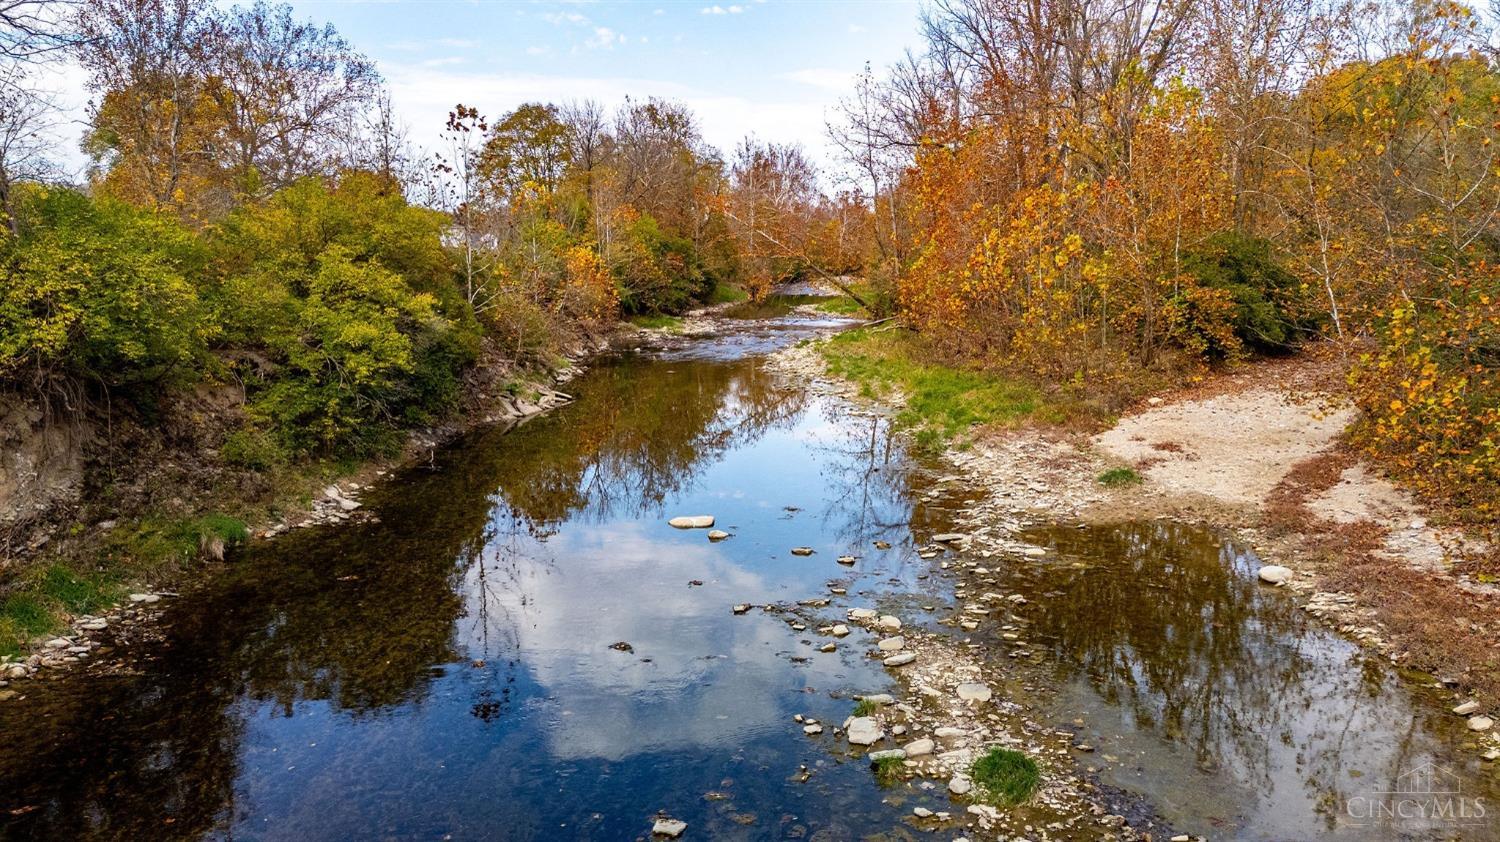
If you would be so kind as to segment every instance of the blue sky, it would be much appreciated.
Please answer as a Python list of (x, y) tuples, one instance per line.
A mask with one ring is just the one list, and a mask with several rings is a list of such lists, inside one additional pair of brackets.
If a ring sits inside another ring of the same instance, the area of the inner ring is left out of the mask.
[[(435, 148), (448, 111), (459, 101), (496, 117), (524, 102), (596, 99), (613, 108), (627, 97), (662, 97), (684, 102), (697, 113), (705, 139), (727, 153), (747, 133), (765, 140), (801, 143), (832, 177), (837, 164), (826, 137), (825, 122), (867, 61), (879, 70), (918, 46), (918, 0), (751, 0), (707, 2), (528, 2), (524, 0), (288, 0), (301, 18), (331, 23), (358, 49), (376, 61), (389, 86), (396, 111), (417, 146)], [(54, 128), (57, 161), (72, 177), (81, 179), (85, 160), (77, 145), (84, 128), (84, 73), (70, 62), (43, 76), (65, 112)]]
[(726, 151), (748, 132), (768, 140), (800, 142), (821, 161), (829, 159), (824, 121), (866, 61), (881, 69), (918, 44), (916, 0), (742, 0), (738, 2), (497, 2), (493, 0), (395, 0), (389, 3), (354, 0), (292, 0), (301, 16), (329, 21), (356, 46), (376, 61), (391, 87), (394, 105), (417, 143), (431, 144), (449, 109), (457, 102), (474, 105), (493, 117), (525, 102), (593, 98), (614, 106), (626, 97), (661, 96), (685, 102), (699, 115), (705, 138)]

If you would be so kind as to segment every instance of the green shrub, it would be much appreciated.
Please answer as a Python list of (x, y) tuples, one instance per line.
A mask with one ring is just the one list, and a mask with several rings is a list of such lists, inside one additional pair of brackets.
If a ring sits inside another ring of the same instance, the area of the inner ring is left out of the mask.
[(272, 436), (263, 430), (251, 425), (231, 433), (227, 436), (220, 450), (221, 455), (226, 463), (240, 467), (261, 471), (268, 470), (286, 462), (286, 453)]
[(192, 235), (172, 218), (105, 199), (94, 200), (73, 189), (23, 185), (17, 188), (16, 215), (19, 236), (0, 236), (0, 379), (17, 379), (24, 371), (34, 378), (39, 373), (114, 386), (150, 387), (191, 374), (214, 330), (192, 281), (201, 268), (202, 254)]
[[(1269, 241), (1226, 232), (1209, 239), (1205, 244), (1184, 256), (1184, 267), (1202, 286), (1227, 292), (1233, 303), (1231, 323), (1235, 334), (1246, 347), (1264, 353), (1286, 352), (1317, 328), (1316, 309), (1308, 300), (1300, 279), (1277, 260)], [(1228, 350), (1215, 341), (1207, 350), (1210, 356), (1224, 356)]]

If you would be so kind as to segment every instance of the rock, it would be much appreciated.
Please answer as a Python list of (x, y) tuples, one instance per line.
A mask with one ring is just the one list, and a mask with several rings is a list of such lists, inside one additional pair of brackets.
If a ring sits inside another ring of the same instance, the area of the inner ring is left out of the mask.
[(965, 701), (987, 702), (992, 698), (992, 691), (987, 685), (975, 683), (964, 683), (957, 686), (956, 692), (959, 698)]
[(880, 740), (883, 734), (879, 726), (872, 717), (854, 717), (849, 722), (845, 730), (848, 741), (852, 744), (865, 746), (872, 745)]
[[(1175, 836), (1171, 837), (1171, 842), (1190, 842), (1191, 838), (1188, 834), (1180, 834)], [(1158, 401), (1161, 399), (1153, 399)]]
[(932, 536), (931, 540), (936, 543), (956, 543), (966, 541), (968, 536), (961, 533), (942, 533)]
[(932, 753), (935, 748), (935, 742), (931, 739), (923, 738), (908, 743), (904, 748), (906, 757), (917, 757), (926, 755)]
[(0, 690), (0, 702), (12, 700), (19, 695), (18, 691), (7, 689)]
[(821, 724), (813, 723), (804, 726), (803, 729), (804, 734), (810, 736), (821, 734), (824, 729)]
[(352, 511), (359, 508), (361, 505), (358, 501), (346, 498), (340, 498), (337, 502), (342, 511)]
[(1473, 716), (1468, 719), (1467, 726), (1471, 731), (1481, 732), (1489, 730), (1494, 724), (1492, 719), (1486, 716)]
[(973, 784), (971, 780), (963, 776), (956, 775), (948, 782), (948, 789), (951, 794), (963, 796), (972, 790)]
[(1466, 716), (1479, 712), (1480, 706), (1478, 702), (1471, 700), (1462, 703), (1452, 709), (1453, 714), (1462, 716)]
[(921, 807), (917, 807), (913, 809), (913, 815), (919, 818), (930, 818), (935, 814), (929, 809)]
[(907, 753), (902, 749), (899, 748), (872, 752), (867, 755), (868, 759), (873, 763), (881, 760), (893, 758), (896, 759), (905, 759)]
[(902, 652), (886, 658), (882, 662), (885, 667), (895, 667), (907, 665), (915, 661), (917, 657), (915, 653), (907, 652)]
[(730, 534), (721, 530), (712, 530), (706, 535), (710, 541), (721, 541), (730, 537)]
[(856, 557), (851, 555), (838, 556), (836, 560), (839, 564), (848, 565), (852, 565), (856, 563)]
[(884, 550), (888, 549), (892, 546), (890, 543), (882, 540), (877, 540), (872, 543), (877, 549)]
[(810, 556), (815, 552), (812, 548), (804, 546), (800, 546), (792, 548), (791, 553), (797, 556)]
[(130, 601), (134, 603), (149, 604), (155, 603), (160, 600), (160, 596), (155, 594), (143, 593), (134, 593), (129, 596)]
[(860, 697), (860, 699), (874, 705), (885, 706), (891, 705), (895, 703), (895, 698), (888, 694), (873, 694)]
[(680, 820), (665, 818), (659, 818), (654, 823), (652, 829), (653, 835), (661, 836), (671, 838), (675, 838), (682, 835), (685, 831), (687, 827), (686, 823)]
[(935, 736), (944, 739), (960, 738), (967, 735), (967, 730), (955, 727), (946, 726), (937, 728), (934, 732)]
[(832, 642), (828, 642), (820, 647), (820, 652), (829, 653), (835, 652), (837, 648), (836, 644)]
[(49, 640), (44, 644), (46, 648), (56, 650), (66, 649), (72, 646), (72, 642), (63, 638), (57, 638)]
[(610, 645), (608, 648), (617, 651), (628, 653), (633, 653), (633, 646), (627, 642), (623, 641), (619, 641)]
[(880, 640), (877, 647), (882, 651), (893, 652), (901, 650), (904, 646), (904, 638), (900, 636), (895, 636)]
[(878, 614), (874, 609), (862, 608), (857, 608), (849, 610), (849, 617), (856, 620), (869, 619), (875, 619)]
[(877, 625), (879, 628), (892, 631), (899, 631), (902, 626), (901, 620), (891, 615), (884, 615), (879, 618)]
[(732, 607), (732, 610), (735, 615), (742, 615), (748, 612), (752, 606), (748, 604), (738, 604)]
[(668, 522), (670, 526), (681, 529), (706, 528), (714, 526), (715, 520), (713, 516), (709, 515), (698, 515), (696, 516), (680, 516), (671, 518)]
[(849, 628), (844, 624), (836, 624), (831, 628), (830, 633), (833, 637), (841, 638), (850, 634)]
[(1484, 760), (1493, 762), (1500, 758), (1500, 748), (1493, 748), (1484, 752), (1481, 756)]
[(1258, 572), (1258, 577), (1263, 581), (1274, 585), (1278, 585), (1290, 580), (1293, 574), (1289, 568), (1278, 565), (1267, 565), (1260, 568)]

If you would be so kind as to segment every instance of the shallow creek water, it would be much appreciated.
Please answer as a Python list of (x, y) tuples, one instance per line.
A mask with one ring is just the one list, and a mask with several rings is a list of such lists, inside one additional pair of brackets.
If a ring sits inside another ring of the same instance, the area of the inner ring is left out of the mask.
[[(962, 492), (937, 489), (942, 467), (908, 456), (884, 419), (771, 377), (759, 364), (763, 353), (839, 325), (789, 311), (795, 299), (739, 309), (741, 328), (601, 360), (568, 387), (578, 401), (512, 430), (487, 429), (450, 445), (365, 497), (375, 521), (297, 531), (242, 553), (167, 609), (164, 645), (129, 654), (128, 670), (29, 684), (26, 698), (0, 706), (0, 837), (22, 839), (643, 839), (657, 810), (689, 822), (688, 838), (798, 839), (931, 838), (908, 820), (912, 805), (956, 811), (938, 789), (883, 788), (833, 733), (807, 738), (793, 714), (839, 723), (862, 692), (898, 692), (859, 630), (825, 654), (813, 629), (793, 631), (790, 616), (730, 607), (824, 597), (835, 579), (849, 590), (821, 613), (832, 620), (851, 606), (882, 605), (930, 629), (951, 612), (954, 580), (916, 552), (932, 533), (949, 529)], [(1001, 639), (998, 620), (972, 635), (1012, 683), (1051, 687), (1027, 701), (1096, 749), (1079, 755), (1080, 772), (1140, 800), (1172, 829), (1219, 838), (1401, 838), (1401, 830), (1339, 823), (1346, 799), (1399, 788), (1401, 774), (1435, 761), (1471, 796), (1493, 794), (1493, 773), (1455, 754), (1463, 722), (1379, 662), (1309, 621), (1285, 597), (1253, 582), (1254, 558), (1223, 535), (1164, 521), (1104, 528), (1046, 527), (1027, 534), (1048, 556), (988, 562), (1000, 590), (1029, 598), (1005, 623), (1022, 632), (1019, 642)], [(710, 513), (733, 538), (712, 544), (702, 530), (673, 530), (667, 517)], [(1493, 839), (1493, 823), (1476, 823), (1439, 835)], [(845, 552), (861, 556), (853, 569), (834, 563)]]

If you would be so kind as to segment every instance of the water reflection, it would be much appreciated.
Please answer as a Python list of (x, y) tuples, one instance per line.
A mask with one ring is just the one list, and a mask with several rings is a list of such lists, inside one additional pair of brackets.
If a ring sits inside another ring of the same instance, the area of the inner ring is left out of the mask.
[[(1470, 781), (1473, 795), (1499, 796), (1486, 770), (1450, 749), (1461, 740), (1462, 721), (1419, 699), (1385, 664), (1319, 625), (1282, 595), (1258, 584), (1253, 575), (1260, 562), (1249, 550), (1209, 530), (1164, 520), (1085, 529), (1057, 528), (1033, 532), (1028, 538), (1055, 548), (1057, 555), (1017, 571), (1015, 582), (1033, 599), (1026, 609), (1028, 647), (1049, 649), (1058, 667), (1059, 719), (1084, 716), (1084, 739), (1119, 761), (1102, 763), (1106, 782), (1148, 795), (1168, 819), (1193, 832), (1271, 839), (1324, 837), (1375, 838), (1455, 829), (1442, 823), (1398, 829), (1347, 826), (1349, 800), (1396, 788), (1398, 776), (1426, 762), (1437, 762)], [(1464, 838), (1494, 838), (1492, 826), (1460, 828)]]

